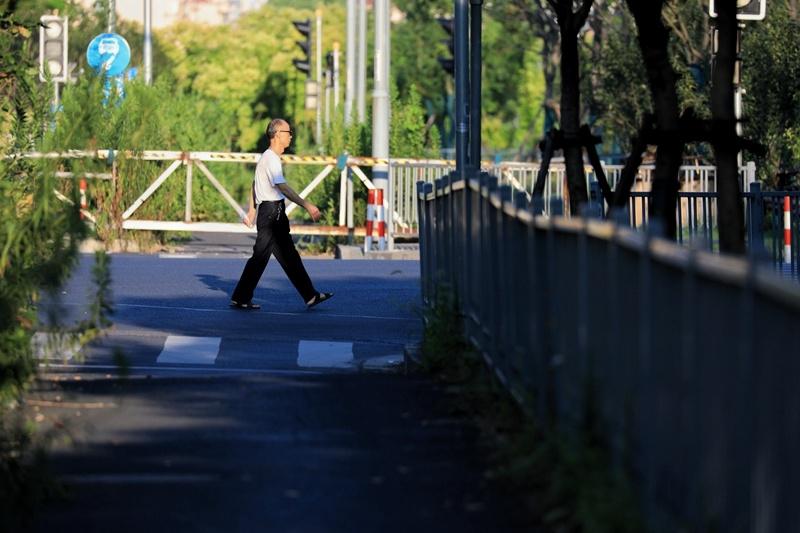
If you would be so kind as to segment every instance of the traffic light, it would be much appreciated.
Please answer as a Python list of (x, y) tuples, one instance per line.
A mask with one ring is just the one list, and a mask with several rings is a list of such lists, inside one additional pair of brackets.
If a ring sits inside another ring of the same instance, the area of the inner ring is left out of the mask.
[(450, 57), (436, 57), (442, 67), (449, 75), (454, 76), (454, 22), (452, 18), (438, 17), (437, 21), (447, 34), (449, 38), (440, 41), (447, 45), (450, 53)]
[(46, 81), (48, 71), (53, 82), (66, 82), (68, 78), (68, 61), (67, 57), (68, 31), (67, 17), (45, 15), (40, 18), (39, 39), (39, 77), (41, 81)]
[(308, 78), (312, 77), (310, 73), (311, 63), (311, 39), (310, 35), (311, 27), (311, 22), (309, 18), (301, 21), (292, 21), (292, 23), (301, 34), (305, 40), (297, 41), (297, 44), (303, 52), (305, 56), (303, 59), (293, 59), (293, 65), (299, 70), (305, 73)]
[[(737, 12), (735, 17), (739, 20), (762, 20), (765, 18), (766, 8), (766, 0), (736, 0), (736, 6)], [(709, 14), (712, 18), (717, 16), (715, 5), (715, 0), (709, 0)]]

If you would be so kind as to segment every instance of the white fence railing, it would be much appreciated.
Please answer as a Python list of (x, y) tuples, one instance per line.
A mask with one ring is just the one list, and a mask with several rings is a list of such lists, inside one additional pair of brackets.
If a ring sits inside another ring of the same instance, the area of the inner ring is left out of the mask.
[[(208, 168), (207, 163), (255, 164), (261, 155), (257, 153), (153, 151), (138, 152), (105, 150), (87, 151), (74, 150), (60, 153), (26, 153), (17, 157), (56, 159), (95, 159), (113, 161), (120, 157), (152, 161), (172, 161), (130, 205), (123, 209), (121, 228), (131, 230), (223, 232), (248, 233), (256, 231), (242, 224), (217, 221), (193, 221), (192, 202), (192, 183), (195, 178), (195, 169), (200, 170), (201, 179), (207, 179), (240, 219), (244, 214), (243, 209)], [(375, 186), (362, 169), (378, 165), (389, 165), (389, 192), (384, 195), (384, 210), (392, 215), (387, 222), (387, 233), (390, 250), (396, 237), (416, 237), (418, 233), (417, 203), (415, 199), (416, 181), (432, 183), (455, 169), (455, 162), (451, 160), (407, 159), (381, 159), (345, 155), (337, 157), (283, 155), (282, 160), (285, 165), (311, 165), (321, 167), (314, 179), (299, 193), (304, 199), (326, 179), (339, 179), (338, 226), (293, 224), (293, 233), (303, 234), (363, 236), (363, 221), (354, 219), (354, 189), (357, 181), (369, 190)], [(136, 211), (169, 179), (173, 179), (180, 168), (185, 168), (185, 206), (183, 220), (151, 220), (135, 218)], [(498, 177), (500, 183), (525, 192), (530, 198), (540, 168), (538, 163), (520, 162), (483, 163), (482, 169)], [(688, 165), (680, 168), (681, 190), (695, 192), (714, 192), (716, 168), (712, 166)], [(563, 163), (554, 162), (550, 166), (544, 189), (545, 209), (549, 207), (549, 198), (565, 196), (566, 176)], [(641, 165), (633, 191), (649, 190), (655, 165)], [(746, 193), (755, 178), (755, 164), (750, 162), (740, 168), (741, 183)], [(610, 187), (615, 187), (622, 170), (622, 165), (603, 165)], [(88, 178), (116, 179), (115, 166), (110, 174), (84, 174)], [(595, 180), (593, 169), (588, 165), (585, 170), (588, 182)], [(289, 214), (296, 207), (293, 203), (287, 210)]]
[[(393, 190), (393, 204), (396, 212), (405, 224), (395, 230), (399, 236), (402, 232), (417, 234), (418, 220), (416, 203), (412, 200), (416, 181), (431, 183), (455, 169), (454, 161), (416, 162), (409, 160), (403, 164), (395, 164), (390, 166)], [(538, 163), (512, 162), (502, 162), (497, 164), (484, 164), (483, 169), (498, 178), (499, 185), (509, 185), (517, 190), (526, 192), (530, 200), (540, 167)], [(681, 190), (689, 192), (716, 192), (716, 170), (715, 166), (699, 165), (684, 165), (680, 169)], [(550, 165), (545, 183), (544, 196), (545, 214), (549, 214), (549, 199), (554, 198), (563, 198), (566, 187), (566, 173), (563, 163), (555, 163)], [(641, 165), (632, 191), (649, 191), (655, 165)], [(755, 163), (749, 162), (740, 167), (740, 182), (744, 192), (749, 192), (751, 183), (755, 181)], [(623, 165), (602, 165), (612, 190), (620, 179)], [(588, 182), (596, 180), (593, 168), (586, 165), (585, 170)], [(644, 219), (644, 214), (638, 218)]]

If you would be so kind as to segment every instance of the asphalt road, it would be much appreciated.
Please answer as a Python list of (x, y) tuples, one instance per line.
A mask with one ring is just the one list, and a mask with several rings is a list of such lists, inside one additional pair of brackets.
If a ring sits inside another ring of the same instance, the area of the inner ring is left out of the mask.
[[(444, 531), (491, 532), (524, 530), (513, 500), (485, 479), (486, 457), (469, 425), (451, 415), (442, 388), (422, 377), (364, 371), (363, 361), (400, 354), (405, 343), (419, 341), (421, 331), (418, 262), (305, 260), (317, 289), (336, 293), (334, 298), (308, 311), (277, 265), (270, 264), (254, 298), (263, 308), (249, 313), (228, 308), (228, 298), (244, 263), (242, 258), (117, 255), (112, 259), (114, 325), (104, 338), (90, 346), (83, 359), (50, 360), (28, 402), (42, 428), (56, 429), (50, 464), (67, 488), (67, 499), (51, 502), (36, 515), (31, 531), (129, 532), (299, 532)], [(85, 257), (61, 297), (59, 317), (66, 323), (86, 315), (86, 295), (90, 290), (91, 258)], [(123, 380), (117, 374), (114, 352), (123, 353), (131, 374)]]
[[(269, 264), (254, 297), (263, 307), (255, 312), (229, 308), (230, 295), (246, 260), (239, 258), (211, 258), (188, 255), (117, 255), (112, 258), (114, 325), (101, 340), (90, 347), (81, 366), (107, 366), (115, 364), (114, 355), (120, 348), (132, 371), (140, 373), (163, 372), (167, 370), (250, 371), (355, 367), (370, 358), (402, 355), (406, 343), (418, 341), (421, 335), (419, 273), (419, 263), (412, 261), (346, 261), (305, 259), (307, 269), (318, 290), (335, 293), (334, 298), (309, 311), (276, 262)], [(59, 305), (64, 309), (57, 314), (65, 324), (87, 317), (87, 296), (92, 290), (90, 257), (84, 257), (73, 280), (64, 290)], [(164, 354), (177, 344), (186, 354)], [(209, 352), (200, 354), (193, 358), (191, 352)]]

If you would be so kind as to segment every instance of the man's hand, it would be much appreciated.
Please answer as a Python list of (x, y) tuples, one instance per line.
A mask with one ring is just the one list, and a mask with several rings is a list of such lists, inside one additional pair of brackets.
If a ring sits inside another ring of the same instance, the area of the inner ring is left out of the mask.
[(304, 199), (299, 195), (286, 183), (279, 183), (277, 186), (280, 191), (290, 200), (296, 204), (305, 208), (310, 215), (313, 221), (318, 221), (321, 215), (319, 209), (312, 203)]
[(256, 217), (256, 208), (251, 207), (246, 215), (243, 217), (242, 222), (248, 227), (252, 228), (254, 224)]
[(320, 218), (321, 214), (318, 208), (313, 204), (309, 202), (305, 202), (304, 206), (310, 215), (313, 221), (317, 222)]

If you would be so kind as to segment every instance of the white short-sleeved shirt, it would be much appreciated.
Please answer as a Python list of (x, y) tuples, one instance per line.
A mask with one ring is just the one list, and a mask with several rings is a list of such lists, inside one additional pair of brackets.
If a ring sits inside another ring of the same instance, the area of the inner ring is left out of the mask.
[(286, 183), (282, 170), (282, 165), (279, 156), (272, 149), (267, 149), (260, 158), (256, 166), (255, 173), (255, 200), (257, 205), (264, 201), (276, 201), (285, 199), (284, 194), (278, 189), (277, 185), (281, 183)]

